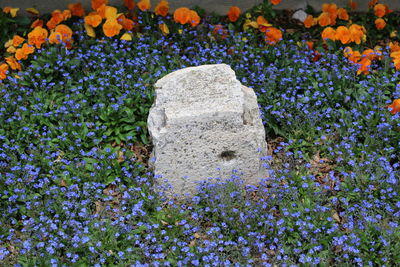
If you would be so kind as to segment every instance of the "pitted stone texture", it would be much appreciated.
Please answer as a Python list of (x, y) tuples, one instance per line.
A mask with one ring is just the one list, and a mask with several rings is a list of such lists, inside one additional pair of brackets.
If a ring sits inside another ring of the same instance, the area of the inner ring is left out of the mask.
[(192, 194), (196, 192), (196, 181), (203, 181), (210, 177), (226, 179), (230, 178), (233, 169), (237, 170), (246, 184), (257, 184), (261, 178), (265, 178), (269, 175), (263, 166), (260, 158), (266, 155), (267, 145), (265, 139), (265, 131), (261, 120), (256, 97), (253, 89), (244, 86), (237, 80), (234, 72), (228, 65), (219, 64), (185, 68), (166, 75), (155, 84), (156, 99), (150, 110), (148, 121), (148, 128), (153, 144), (152, 158), (156, 160), (148, 162), (153, 167), (155, 175), (160, 175), (173, 187), (171, 193), (182, 195), (187, 193)]

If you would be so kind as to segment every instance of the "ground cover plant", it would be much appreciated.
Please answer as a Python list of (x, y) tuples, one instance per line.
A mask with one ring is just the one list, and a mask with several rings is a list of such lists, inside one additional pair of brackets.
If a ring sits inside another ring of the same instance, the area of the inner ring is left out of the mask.
[[(91, 11), (84, 10), (79, 4), (71, 4), (68, 10), (42, 15), (30, 8), (32, 28), (16, 16), (17, 9), (3, 7), (0, 22), (16, 32), (4, 31), (9, 36), (3, 42), (4, 63), (0, 65), (0, 215), (0, 259), (3, 265), (30, 266), (288, 266), (394, 266), (400, 262), (400, 202), (399, 191), (400, 99), (399, 45), (394, 23), (398, 14), (372, 0), (370, 12), (364, 14), (352, 13), (353, 2), (343, 11), (331, 4), (324, 6), (321, 14), (316, 13), (293, 31), (286, 30), (276, 23), (283, 14), (271, 8), (280, 1), (266, 2), (243, 14), (237, 7), (232, 7), (225, 16), (210, 16), (200, 9), (180, 9), (169, 15), (167, 1), (161, 1), (152, 12), (149, 1), (124, 1), (124, 7), (110, 7), (106, 1), (92, 0)], [(159, 78), (179, 68), (224, 62), (234, 69), (239, 80), (256, 91), (271, 153), (264, 163), (272, 176), (264, 178), (256, 188), (242, 185), (239, 173), (233, 172), (231, 177), (215, 177), (213, 182), (200, 184), (197, 195), (184, 199), (168, 199), (153, 187), (155, 179), (147, 165), (151, 145), (146, 127), (148, 111), (154, 100), (153, 85)], [(368, 24), (379, 18), (387, 21), (386, 27)], [(346, 20), (345, 11), (352, 16), (352, 21)]]

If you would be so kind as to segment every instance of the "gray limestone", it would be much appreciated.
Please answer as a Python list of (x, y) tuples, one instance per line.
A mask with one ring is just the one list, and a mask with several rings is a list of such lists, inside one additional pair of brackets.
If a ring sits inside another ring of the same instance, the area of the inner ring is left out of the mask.
[(196, 189), (196, 181), (203, 181), (210, 177), (215, 178), (227, 179), (231, 177), (232, 170), (237, 170), (241, 179), (247, 184), (257, 184), (261, 178), (265, 178), (269, 175), (263, 166), (260, 158), (266, 155), (267, 145), (265, 139), (265, 131), (261, 120), (256, 97), (253, 89), (244, 86), (237, 80), (234, 72), (228, 65), (219, 64), (185, 68), (166, 75), (155, 84), (156, 99), (150, 110), (148, 121), (148, 128), (154, 146), (152, 154), (153, 158), (150, 163), (154, 169), (155, 174), (163, 177), (157, 181), (167, 180), (173, 186), (172, 193), (183, 195), (187, 193), (192, 194)]

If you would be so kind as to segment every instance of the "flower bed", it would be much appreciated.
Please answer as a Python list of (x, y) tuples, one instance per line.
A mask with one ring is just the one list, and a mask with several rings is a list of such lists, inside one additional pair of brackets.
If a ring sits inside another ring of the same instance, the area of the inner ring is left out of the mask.
[[(336, 6), (328, 5), (315, 26), (297, 25), (295, 31), (284, 30), (277, 23), (279, 15), (268, 1), (244, 14), (235, 7), (224, 17), (208, 16), (198, 9), (180, 9), (169, 15), (167, 1), (162, 1), (152, 13), (148, 1), (124, 1), (125, 7), (111, 7), (104, 1), (93, 1), (90, 15), (76, 4), (66, 11), (54, 11), (51, 16), (33, 15), (29, 23), (13, 15), (13, 8), (4, 9), (9, 31), (4, 49), (5, 57), (0, 85), (0, 196), (0, 260), (6, 265), (18, 264), (23, 266), (128, 265), (172, 266), (239, 265), (271, 266), (275, 265), (392, 266), (400, 262), (399, 192), (400, 96), (397, 33), (390, 35), (396, 15), (389, 12), (375, 14), (378, 3), (372, 3), (370, 14), (348, 13), (354, 22), (349, 23), (341, 12), (332, 26)], [(183, 67), (226, 62), (234, 69), (240, 81), (256, 91), (270, 147), (270, 157), (265, 165), (271, 174), (256, 187), (245, 187), (240, 182), (240, 173), (233, 172), (231, 177), (215, 177), (213, 185), (205, 182), (199, 186), (198, 194), (186, 200), (165, 199), (163, 193), (153, 191), (154, 176), (146, 167), (150, 148), (146, 126), (148, 111), (153, 101), (153, 84), (164, 75)], [(388, 20), (385, 27), (361, 23), (375, 20), (374, 16)], [(329, 18), (329, 25), (319, 25)], [(381, 30), (388, 39), (380, 38)], [(32, 21), (34, 28), (27, 30)]]

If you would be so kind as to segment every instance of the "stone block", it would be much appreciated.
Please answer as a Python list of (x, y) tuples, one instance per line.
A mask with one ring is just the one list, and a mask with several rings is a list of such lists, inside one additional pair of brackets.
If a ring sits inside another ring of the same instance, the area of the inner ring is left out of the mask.
[(234, 71), (227, 64), (216, 64), (185, 68), (166, 75), (155, 84), (156, 99), (150, 110), (148, 121), (148, 128), (153, 144), (152, 158), (149, 163), (155, 174), (163, 177), (158, 182), (167, 179), (172, 188), (170, 193), (182, 195), (187, 193), (192, 194), (196, 191), (196, 181), (202, 181), (208, 178), (217, 178), (226, 179), (230, 178), (233, 170), (237, 171), (246, 184), (257, 184), (263, 178), (268, 176), (260, 158), (266, 155), (267, 145), (265, 139), (265, 130), (261, 120), (256, 96), (253, 89), (243, 86), (236, 78)]

